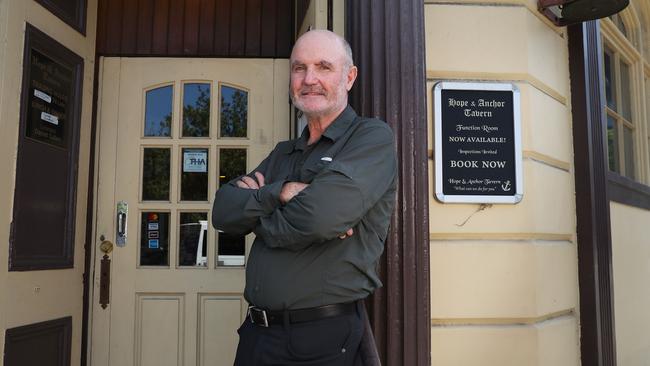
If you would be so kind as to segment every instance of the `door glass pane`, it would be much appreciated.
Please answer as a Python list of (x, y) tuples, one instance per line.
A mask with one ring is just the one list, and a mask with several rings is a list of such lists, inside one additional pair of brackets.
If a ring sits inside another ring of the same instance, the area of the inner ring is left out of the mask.
[(158, 200), (169, 201), (170, 170), (170, 148), (145, 148), (143, 155), (143, 175), (142, 200)]
[(246, 174), (246, 149), (219, 149), (219, 184), (220, 186), (239, 176)]
[[(245, 244), (245, 236), (234, 236), (223, 233), (218, 233), (217, 244), (217, 266), (244, 266)], [(220, 186), (246, 173), (246, 149), (220, 149), (219, 154), (219, 184)]]
[(207, 213), (203, 212), (180, 212), (179, 235), (179, 266), (207, 267), (207, 230), (208, 224), (207, 217)]
[(182, 137), (209, 137), (210, 107), (210, 84), (206, 83), (188, 83), (184, 84), (183, 95), (183, 120)]
[(172, 107), (173, 93), (173, 87), (170, 85), (150, 90), (146, 92), (145, 113), (145, 127), (144, 136), (148, 136), (167, 137), (171, 136)]
[(610, 50), (606, 48), (604, 55), (604, 68), (605, 90), (606, 98), (608, 107), (614, 110), (617, 110), (616, 102), (615, 87), (615, 79), (613, 71), (613, 56)]
[(217, 266), (244, 266), (245, 262), (245, 236), (235, 236), (222, 233), (218, 233), (218, 249)]
[(631, 111), (631, 103), (630, 80), (630, 66), (623, 62), (620, 64), (621, 70), (621, 97), (622, 109), (621, 113), (624, 118), (628, 121), (632, 122)]
[(608, 115), (607, 118), (607, 131), (608, 153), (609, 169), (615, 172), (619, 172), (618, 165), (618, 136), (616, 126), (616, 121), (612, 116)]
[(139, 262), (141, 266), (169, 266), (169, 220), (170, 214), (167, 212), (142, 212), (141, 219), (141, 237), (140, 258)]
[(181, 201), (207, 201), (208, 189), (208, 149), (184, 148), (182, 151), (183, 162), (182, 163), (181, 186)]
[(220, 85), (221, 102), (220, 115), (220, 137), (247, 137), (248, 100), (248, 93), (247, 91), (224, 85)]
[(625, 127), (623, 130), (624, 145), (625, 157), (624, 155), (625, 165), (625, 175), (633, 180), (635, 177), (635, 172), (634, 149), (633, 133), (632, 129)]

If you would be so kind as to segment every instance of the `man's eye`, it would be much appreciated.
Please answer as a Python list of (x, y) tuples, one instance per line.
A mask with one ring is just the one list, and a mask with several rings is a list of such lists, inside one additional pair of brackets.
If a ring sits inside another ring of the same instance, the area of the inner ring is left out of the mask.
[(293, 71), (296, 72), (301, 72), (305, 70), (304, 66), (294, 66)]

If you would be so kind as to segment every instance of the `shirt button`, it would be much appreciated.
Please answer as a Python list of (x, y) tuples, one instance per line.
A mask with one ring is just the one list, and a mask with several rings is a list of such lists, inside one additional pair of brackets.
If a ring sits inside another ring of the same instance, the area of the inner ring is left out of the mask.
[(259, 290), (259, 286), (255, 286), (254, 291), (258, 292)]

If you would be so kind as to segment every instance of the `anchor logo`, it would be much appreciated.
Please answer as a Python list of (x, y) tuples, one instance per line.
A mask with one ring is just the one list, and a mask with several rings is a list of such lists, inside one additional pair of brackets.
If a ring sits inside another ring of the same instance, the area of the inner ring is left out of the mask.
[(511, 189), (511, 184), (510, 180), (508, 180), (503, 184), (502, 183), (501, 187), (503, 190), (504, 191), (510, 191)]

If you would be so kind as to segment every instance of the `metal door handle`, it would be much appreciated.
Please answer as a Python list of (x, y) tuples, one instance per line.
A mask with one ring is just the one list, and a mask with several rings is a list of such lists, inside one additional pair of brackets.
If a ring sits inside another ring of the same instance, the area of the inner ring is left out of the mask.
[(118, 213), (118, 234), (120, 237), (124, 237), (126, 233), (126, 213), (120, 212), (122, 213)]
[(127, 226), (128, 214), (128, 205), (125, 201), (121, 201), (117, 203), (117, 222), (116, 239), (116, 243), (120, 248), (126, 245), (128, 225)]

